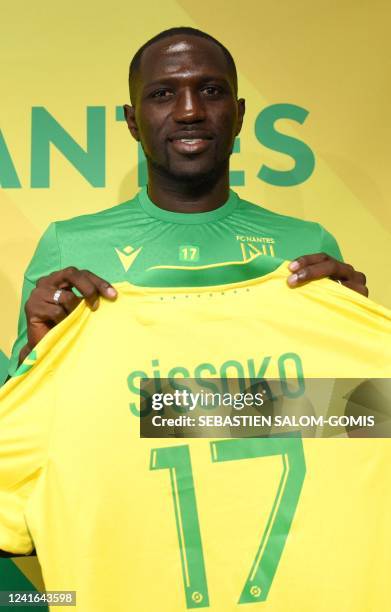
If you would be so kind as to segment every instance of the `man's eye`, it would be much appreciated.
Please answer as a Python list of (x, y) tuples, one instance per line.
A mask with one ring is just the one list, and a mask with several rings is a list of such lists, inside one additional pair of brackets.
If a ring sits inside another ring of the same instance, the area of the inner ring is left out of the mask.
[(161, 89), (152, 93), (151, 96), (154, 98), (163, 98), (171, 96), (172, 94), (173, 93), (166, 89)]
[(209, 96), (217, 95), (217, 94), (221, 93), (221, 89), (215, 86), (208, 86), (203, 88), (203, 91)]

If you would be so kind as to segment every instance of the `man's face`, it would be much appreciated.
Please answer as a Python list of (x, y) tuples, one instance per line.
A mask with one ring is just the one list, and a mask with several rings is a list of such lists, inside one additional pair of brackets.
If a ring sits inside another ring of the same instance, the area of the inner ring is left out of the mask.
[(232, 151), (234, 139), (240, 130), (244, 113), (244, 100), (237, 100), (234, 88), (233, 76), (223, 52), (215, 43), (200, 37), (176, 35), (153, 44), (143, 52), (137, 78), (134, 107), (124, 106), (129, 129), (134, 137), (141, 142), (145, 155), (151, 165), (178, 179), (192, 180), (206, 176), (226, 164)]

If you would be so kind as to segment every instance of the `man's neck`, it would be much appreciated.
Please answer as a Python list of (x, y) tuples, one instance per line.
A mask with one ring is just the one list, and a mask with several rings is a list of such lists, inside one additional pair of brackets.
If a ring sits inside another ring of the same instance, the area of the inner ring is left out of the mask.
[(212, 211), (223, 205), (229, 199), (229, 169), (228, 167), (218, 176), (212, 177), (208, 180), (196, 181), (181, 181), (175, 180), (171, 177), (165, 176), (154, 169), (148, 173), (148, 196), (155, 205), (162, 209), (174, 212), (187, 213), (196, 213)]

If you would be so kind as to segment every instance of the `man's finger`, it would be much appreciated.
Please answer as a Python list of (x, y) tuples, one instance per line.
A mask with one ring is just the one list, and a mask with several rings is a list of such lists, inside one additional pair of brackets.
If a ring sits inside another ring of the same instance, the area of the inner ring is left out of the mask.
[(111, 299), (115, 299), (117, 295), (115, 288), (108, 282), (87, 270), (80, 270), (71, 266), (60, 271), (55, 272), (44, 279), (44, 283), (56, 286), (58, 288), (76, 288), (86, 299), (91, 306), (98, 302), (99, 295)]
[(63, 307), (63, 308), (68, 315), (78, 306), (82, 298), (80, 298), (74, 294), (71, 290), (62, 289), (59, 297), (56, 302), (52, 301), (57, 290), (54, 286), (45, 296), (45, 301), (51, 303), (55, 303)]
[(352, 280), (354, 271), (352, 267), (347, 264), (344, 264), (333, 259), (328, 259), (319, 263), (306, 266), (288, 277), (287, 281), (289, 285), (293, 287), (309, 281), (330, 277), (336, 280)]
[(323, 253), (317, 253), (308, 255), (304, 255), (297, 258), (288, 265), (290, 271), (295, 272), (306, 267), (310, 265), (316, 264), (331, 259), (327, 254), (322, 252)]
[(94, 274), (86, 270), (79, 270), (73, 267), (69, 267), (61, 271), (54, 273), (51, 278), (51, 284), (57, 286), (73, 287), (78, 290), (85, 299), (90, 307), (94, 310), (98, 307), (100, 295), (113, 299), (116, 295), (115, 289), (108, 283)]
[[(85, 299), (93, 310), (98, 306), (99, 291), (95, 285), (85, 273), (81, 273), (75, 268), (70, 267), (52, 274), (39, 280), (37, 284), (36, 292), (44, 292), (44, 301), (56, 304), (54, 300), (55, 293), (59, 290), (63, 292), (72, 290), (72, 288), (76, 288)], [(61, 300), (62, 294), (60, 294), (59, 301)]]
[(359, 293), (365, 297), (368, 297), (369, 293), (368, 288), (364, 285), (351, 282), (347, 281), (345, 281), (341, 284), (346, 287), (354, 291)]
[(365, 274), (358, 272), (355, 271), (354, 276), (354, 280), (357, 285), (366, 287), (367, 280)]
[(91, 272), (83, 270), (79, 272), (85, 274), (91, 279), (91, 281), (94, 283), (100, 294), (102, 296), (109, 299), (113, 299), (117, 297), (117, 292), (115, 288), (109, 283), (100, 277)]

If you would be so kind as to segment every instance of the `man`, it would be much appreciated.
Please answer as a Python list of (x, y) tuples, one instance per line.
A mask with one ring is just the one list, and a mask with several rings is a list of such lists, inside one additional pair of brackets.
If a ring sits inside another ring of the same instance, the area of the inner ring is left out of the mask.
[[(276, 470), (251, 461), (240, 474), (246, 508), (228, 476), (221, 475), (197, 443), (191, 454), (182, 439), (162, 449), (146, 446), (129, 407), (129, 355), (137, 369), (130, 374), (143, 374), (144, 365), (158, 369), (151, 344), (166, 352), (160, 362), (174, 364), (183, 340), (189, 363), (199, 349), (198, 365), (205, 366), (209, 346), (227, 359), (233, 340), (216, 325), (216, 304), (208, 327), (198, 320), (198, 337), (193, 315), (178, 325), (186, 298), (199, 305), (193, 288), (191, 299), (182, 289), (182, 304), (177, 304), (168, 335), (164, 320), (158, 335), (149, 320), (146, 301), (118, 299), (119, 326), (107, 302), (93, 315), (84, 304), (76, 314), (70, 330), (81, 330), (79, 313), (87, 314), (89, 340), (78, 343), (70, 333), (57, 344), (56, 329), (37, 349), (51, 345), (27, 380), (17, 376), (4, 387), (0, 452), (3, 531), (1, 545), (4, 550), (28, 552), (36, 544), (47, 587), (75, 589), (80, 610), (175, 610), (208, 606), (208, 577), (215, 610), (227, 610), (242, 604), (265, 600), (274, 577), (305, 475), (301, 439), (293, 437), (282, 442), (259, 439), (250, 442), (250, 454), (214, 455), (213, 463), (236, 467), (234, 459), (283, 456), (284, 469), (262, 542), (256, 550), (259, 510), (264, 507), (258, 493), (276, 489)], [(75, 287), (94, 310), (100, 295), (115, 299), (116, 291), (105, 279), (155, 286), (207, 285), (246, 279), (277, 268), (283, 259), (295, 259), (302, 251), (327, 253), (302, 258), (292, 268), (291, 286), (308, 279), (330, 276), (366, 295), (364, 276), (337, 260), (340, 255), (334, 239), (319, 225), (276, 215), (239, 199), (228, 186), (228, 163), (234, 137), (240, 131), (245, 102), (236, 98), (236, 80), (233, 65), (218, 43), (202, 34), (186, 33), (164, 35), (137, 54), (130, 67), (132, 106), (124, 107), (131, 135), (142, 142), (148, 161), (149, 176), (148, 191), (144, 190), (133, 200), (104, 212), (52, 225), (43, 237), (26, 275), (23, 300), (26, 304), (26, 321), (21, 317), (19, 338), (13, 356), (27, 354), (52, 326), (65, 318), (81, 300), (71, 292)], [(341, 593), (351, 602), (351, 589), (330, 588), (329, 566), (334, 567), (330, 545), (335, 525), (342, 527), (341, 536), (355, 552), (357, 528), (367, 517), (362, 486), (354, 486), (352, 502), (351, 489), (337, 478), (339, 465), (360, 467), (360, 457), (340, 445), (327, 455), (323, 444), (319, 453), (312, 453), (303, 517), (293, 541), (297, 545), (290, 564), (297, 571), (279, 584), (285, 598), (293, 599), (288, 585), (303, 576), (292, 610), (313, 608), (312, 594), (303, 608), (303, 593), (320, 591), (299, 568), (303, 558), (311, 556), (326, 563), (315, 571), (323, 579), (320, 600)], [(350, 517), (347, 526), (338, 514), (313, 541), (320, 523), (314, 502), (327, 506), (331, 484), (346, 495), (338, 507)], [(269, 352), (289, 356), (284, 332), (277, 333), (282, 350), (277, 349), (273, 327), (269, 327)], [(285, 305), (285, 295), (277, 301), (268, 290), (266, 304), (256, 299), (246, 302), (257, 311), (259, 302), (267, 315), (277, 303)], [(252, 317), (240, 344), (240, 359), (246, 361), (253, 334)], [(366, 540), (372, 542), (383, 535), (381, 520), (374, 514)], [(241, 597), (239, 589), (248, 562), (256, 551), (251, 573), (259, 583), (247, 579)], [(250, 524), (249, 538), (232, 528), (243, 515)], [(243, 315), (231, 302), (226, 317), (229, 333), (232, 315)], [(307, 544), (303, 554), (303, 533), (308, 518), (312, 519)], [(227, 558), (238, 568), (238, 580), (231, 580)], [(385, 546), (378, 567), (385, 574), (388, 550)], [(140, 321), (145, 333), (138, 337), (129, 324)], [(111, 315), (96, 333), (94, 325), (105, 312)], [(356, 565), (349, 575), (356, 577), (362, 555), (353, 554)], [(316, 356), (308, 359), (316, 367), (321, 348), (314, 342)], [(66, 369), (53, 367), (57, 350)], [(206, 532), (205, 565), (200, 534)], [(326, 345), (336, 352), (334, 340), (326, 334)], [(351, 557), (342, 557), (342, 568), (351, 567)], [(338, 565), (335, 574), (346, 585), (345, 576)], [(201, 529), (196, 504), (195, 485), (200, 503)], [(174, 499), (171, 518), (164, 505)], [(74, 402), (67, 393), (70, 388), (78, 390)], [(377, 464), (373, 470), (361, 470), (365, 475), (378, 474)], [(329, 325), (335, 338), (338, 330), (332, 319)], [(320, 486), (315, 475), (330, 477)], [(90, 400), (91, 385), (100, 403)], [(97, 370), (93, 364), (103, 343)], [(366, 351), (350, 351), (353, 359)], [(380, 467), (383, 473), (388, 464), (386, 456)], [(278, 286), (288, 292), (284, 278)], [(88, 347), (78, 360), (77, 350)], [(358, 508), (353, 524), (351, 508)], [(159, 540), (169, 532), (168, 544)], [(333, 316), (339, 317), (339, 309), (330, 309)], [(360, 325), (365, 317), (351, 318)], [(326, 491), (324, 500), (319, 498), (319, 491)], [(87, 267), (99, 274), (77, 269)], [(347, 480), (356, 476), (347, 470)], [(332, 357), (323, 361), (335, 365)], [(323, 461), (316, 462), (323, 449)]]
[(259, 276), (266, 259), (274, 268), (283, 260), (292, 260), (288, 282), (293, 287), (311, 280), (329, 277), (364, 295), (368, 295), (365, 276), (344, 262), (334, 238), (318, 224), (278, 215), (240, 199), (229, 187), (229, 160), (235, 138), (240, 132), (245, 110), (245, 100), (237, 98), (237, 77), (234, 61), (225, 47), (212, 37), (198, 30), (183, 27), (170, 29), (157, 35), (140, 48), (131, 62), (129, 78), (131, 105), (123, 106), (131, 136), (141, 143), (147, 159), (148, 185), (133, 200), (99, 213), (52, 224), (42, 238), (25, 276), (17, 341), (14, 345), (9, 372), (13, 374), (18, 365), (52, 327), (62, 321), (84, 297), (93, 310), (97, 309), (100, 296), (115, 300), (116, 292), (110, 283), (127, 280), (135, 284), (155, 286), (217, 284)]

